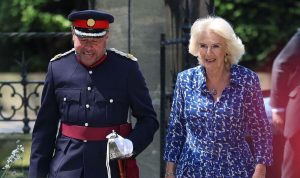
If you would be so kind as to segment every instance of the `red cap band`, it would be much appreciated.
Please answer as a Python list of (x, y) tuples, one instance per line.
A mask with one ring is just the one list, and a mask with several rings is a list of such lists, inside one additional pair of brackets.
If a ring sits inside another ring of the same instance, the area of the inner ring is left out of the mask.
[(84, 28), (101, 29), (108, 29), (109, 27), (109, 22), (106, 20), (100, 20), (88, 19), (86, 20), (74, 20), (72, 23), (74, 27)]

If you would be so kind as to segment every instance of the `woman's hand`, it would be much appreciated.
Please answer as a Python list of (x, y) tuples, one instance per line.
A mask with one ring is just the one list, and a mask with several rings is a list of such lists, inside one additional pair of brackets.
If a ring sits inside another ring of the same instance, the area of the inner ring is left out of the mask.
[(252, 177), (253, 178), (265, 178), (266, 174), (266, 166), (262, 164), (257, 164), (255, 168), (255, 171)]
[(165, 178), (175, 178), (176, 176), (175, 177), (176, 164), (172, 162), (167, 162), (166, 165), (166, 169)]

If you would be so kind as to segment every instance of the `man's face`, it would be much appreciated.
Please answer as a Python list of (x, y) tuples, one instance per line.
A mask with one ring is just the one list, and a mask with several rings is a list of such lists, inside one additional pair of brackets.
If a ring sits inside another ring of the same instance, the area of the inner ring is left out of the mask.
[(74, 46), (77, 56), (81, 62), (82, 63), (86, 66), (90, 66), (96, 63), (104, 54), (106, 50), (106, 44), (108, 40), (108, 33), (104, 36), (101, 38), (83, 38), (78, 36), (73, 33), (72, 37), (74, 45)]

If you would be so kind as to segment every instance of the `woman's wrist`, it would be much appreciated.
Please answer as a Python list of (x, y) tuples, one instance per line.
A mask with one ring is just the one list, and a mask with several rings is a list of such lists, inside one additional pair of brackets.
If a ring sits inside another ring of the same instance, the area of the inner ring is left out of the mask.
[(165, 177), (175, 177), (175, 173), (173, 172), (166, 172), (165, 175)]

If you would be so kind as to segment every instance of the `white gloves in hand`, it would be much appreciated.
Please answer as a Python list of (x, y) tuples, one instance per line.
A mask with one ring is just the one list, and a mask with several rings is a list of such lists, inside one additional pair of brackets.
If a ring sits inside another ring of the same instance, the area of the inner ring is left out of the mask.
[(125, 139), (121, 136), (119, 134), (117, 138), (115, 138), (115, 142), (120, 152), (124, 155), (128, 155), (132, 154), (133, 150), (133, 145), (132, 141), (128, 140), (130, 139)]
[(111, 131), (113, 132), (106, 136), (106, 137), (108, 140), (107, 147), (107, 151), (110, 159), (121, 159), (131, 157), (133, 152), (133, 144), (129, 139), (125, 139), (114, 131)]
[(128, 139), (124, 139), (122, 136), (118, 135), (113, 129), (112, 133), (109, 134), (105, 137), (108, 139), (107, 146), (106, 159), (106, 163), (108, 178), (111, 178), (111, 173), (109, 161), (113, 159), (123, 159), (131, 157), (133, 152), (133, 142)]

